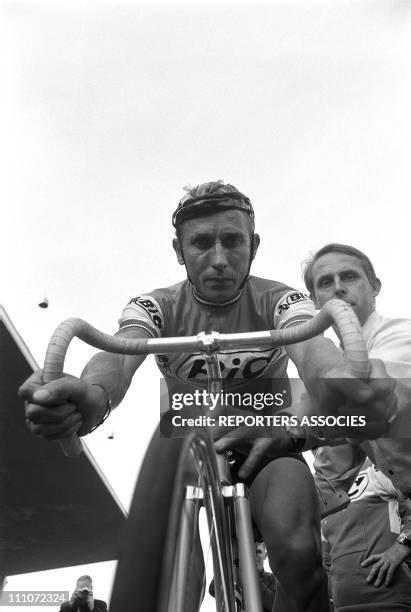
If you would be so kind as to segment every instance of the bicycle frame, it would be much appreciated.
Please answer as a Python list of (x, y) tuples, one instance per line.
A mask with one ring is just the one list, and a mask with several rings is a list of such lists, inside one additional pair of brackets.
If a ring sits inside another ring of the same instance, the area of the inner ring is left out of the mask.
[[(220, 521), (225, 521), (225, 532), (236, 536), (236, 541), (226, 542), (223, 549), (218, 546), (220, 539), (213, 537), (218, 524), (212, 511), (207, 514), (207, 518), (213, 551), (213, 559), (219, 559), (219, 563), (214, 565), (215, 593), (217, 610), (227, 612), (263, 612), (258, 575), (256, 567), (255, 546), (251, 523), (251, 515), (247, 489), (243, 483), (232, 484), (230, 479), (227, 455), (217, 455), (218, 482), (216, 486), (220, 494), (219, 498), (223, 500), (224, 509), (220, 517)], [(168, 604), (168, 612), (177, 612), (184, 609), (189, 554), (195, 537), (195, 527), (198, 516), (198, 501), (209, 493), (200, 487), (187, 486), (185, 493), (179, 530), (179, 545), (175, 572), (173, 578), (173, 597)], [(223, 380), (220, 369), (217, 353), (211, 344), (206, 345), (203, 352), (205, 357), (208, 381), (208, 389), (210, 393), (219, 393), (223, 387)], [(241, 593), (243, 605), (236, 610), (238, 603), (236, 596), (240, 589), (235, 560), (237, 553), (242, 586)], [(200, 456), (205, 447), (200, 443), (193, 447), (193, 452)], [(219, 572), (221, 567), (226, 568), (227, 574), (225, 581), (220, 579)], [(218, 499), (211, 502), (210, 506), (217, 512)], [(204, 461), (205, 457), (198, 456), (197, 461)]]

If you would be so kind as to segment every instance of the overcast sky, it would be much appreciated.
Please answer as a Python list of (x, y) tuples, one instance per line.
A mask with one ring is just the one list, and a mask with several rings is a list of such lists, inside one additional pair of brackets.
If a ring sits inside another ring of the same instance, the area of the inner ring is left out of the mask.
[[(411, 4), (406, 0), (344, 0), (183, 3), (104, 1), (77, 2), (0, 1), (0, 148), (1, 166), (0, 199), (2, 206), (0, 299), (40, 365), (52, 330), (68, 316), (80, 316), (105, 331), (114, 333), (122, 307), (136, 294), (179, 281), (185, 276), (171, 252), (171, 214), (182, 194), (182, 185), (222, 178), (234, 184), (252, 199), (262, 242), (253, 273), (302, 288), (301, 263), (310, 252), (331, 241), (350, 243), (369, 254), (383, 283), (378, 309), (388, 316), (410, 316), (411, 290), (409, 286), (410, 212)], [(128, 505), (138, 465), (158, 416), (158, 376), (151, 362), (136, 377), (127, 400), (89, 444), (122, 501)], [(45, 587), (70, 589), (80, 572), (75, 568), (40, 577), (11, 578), (7, 588)], [(68, 356), (66, 371), (79, 374), (92, 351), (75, 343)], [(96, 578), (96, 596), (108, 599), (112, 564), (89, 570)], [(37, 308), (45, 290), (51, 304), (47, 310)]]

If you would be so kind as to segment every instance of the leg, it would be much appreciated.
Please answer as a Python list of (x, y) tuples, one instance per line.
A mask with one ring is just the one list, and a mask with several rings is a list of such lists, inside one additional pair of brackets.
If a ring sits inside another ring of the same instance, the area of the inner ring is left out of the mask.
[(285, 457), (269, 463), (255, 478), (250, 491), (250, 498), (252, 514), (266, 544), (270, 565), (278, 581), (277, 597), (274, 607), (275, 612), (325, 612), (329, 610), (327, 587), (327, 581), (321, 558), (320, 517), (317, 497), (312, 477), (308, 467), (297, 459)]

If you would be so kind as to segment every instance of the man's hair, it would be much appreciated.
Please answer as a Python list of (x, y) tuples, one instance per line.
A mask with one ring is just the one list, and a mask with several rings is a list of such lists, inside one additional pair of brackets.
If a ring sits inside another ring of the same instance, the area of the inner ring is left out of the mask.
[(337, 243), (331, 243), (324, 246), (304, 262), (304, 269), (303, 273), (305, 285), (311, 295), (315, 295), (313, 280), (313, 267), (317, 260), (324, 255), (335, 252), (355, 257), (359, 260), (370, 283), (374, 289), (378, 287), (379, 282), (372, 264), (370, 260), (363, 252), (356, 248), (351, 246)]
[(88, 575), (81, 575), (77, 580), (77, 584), (82, 583), (87, 583), (92, 584), (92, 578)]
[(187, 220), (203, 214), (212, 214), (221, 210), (234, 209), (242, 210), (250, 218), (251, 231), (253, 234), (255, 228), (254, 217), (254, 211), (249, 198), (239, 191), (236, 187), (221, 180), (203, 183), (193, 186), (188, 186), (184, 187), (186, 194), (180, 201), (173, 215), (173, 224), (176, 229), (176, 235), (180, 240), (181, 234), (181, 225)]

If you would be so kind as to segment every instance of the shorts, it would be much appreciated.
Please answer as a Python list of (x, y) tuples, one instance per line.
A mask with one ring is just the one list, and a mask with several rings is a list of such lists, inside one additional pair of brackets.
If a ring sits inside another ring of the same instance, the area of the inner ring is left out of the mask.
[[(268, 457), (264, 458), (258, 466), (253, 474), (245, 479), (240, 478), (237, 474), (248, 456), (235, 450), (231, 452), (229, 459), (231, 480), (234, 482), (244, 482), (248, 488), (250, 488), (255, 478), (267, 465), (276, 460), (277, 458)], [(279, 458), (285, 457), (297, 459), (307, 465), (306, 461), (301, 453), (289, 453)]]

